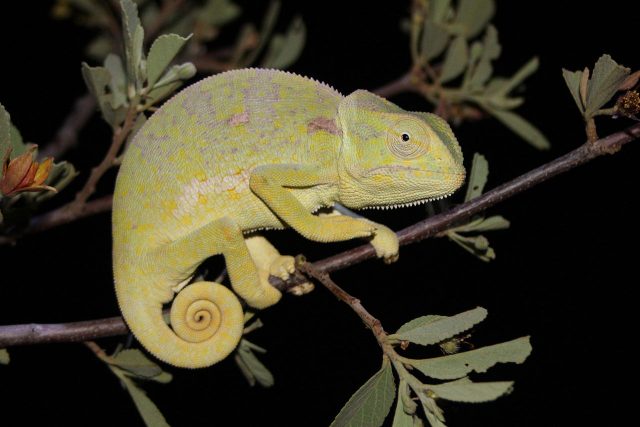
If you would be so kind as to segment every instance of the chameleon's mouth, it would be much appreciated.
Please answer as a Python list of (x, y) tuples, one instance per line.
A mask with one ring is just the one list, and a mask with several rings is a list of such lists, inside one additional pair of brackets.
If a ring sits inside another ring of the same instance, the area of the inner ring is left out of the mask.
[(435, 201), (447, 198), (453, 194), (451, 191), (450, 193), (440, 196), (422, 199), (414, 201), (402, 203), (393, 204), (375, 205), (367, 206), (360, 209), (366, 210), (370, 209), (385, 210), (407, 207), (415, 206)]

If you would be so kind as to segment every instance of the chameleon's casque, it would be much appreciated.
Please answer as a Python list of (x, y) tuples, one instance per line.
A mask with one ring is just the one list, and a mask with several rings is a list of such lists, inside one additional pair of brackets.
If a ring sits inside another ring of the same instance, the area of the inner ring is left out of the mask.
[[(258, 233), (260, 229), (291, 227), (308, 239), (324, 242), (339, 241), (360, 237), (369, 239), (379, 256), (390, 262), (398, 257), (398, 241), (391, 229), (359, 217), (313, 214), (319, 207), (330, 207), (337, 203), (353, 208), (383, 208), (410, 205), (448, 196), (462, 184), (465, 175), (460, 147), (446, 122), (433, 114), (408, 112), (369, 92), (359, 90), (345, 97), (329, 86), (307, 78), (276, 70), (248, 69), (222, 73), (189, 86), (163, 105), (136, 134), (124, 157), (117, 180), (113, 205), (114, 271), (117, 298), (126, 323), (145, 348), (160, 359), (173, 365), (191, 368), (209, 366), (226, 357), (238, 345), (243, 329), (243, 312), (236, 294), (252, 307), (263, 308), (276, 303), (281, 295), (267, 280), (270, 274), (286, 280), (294, 267), (293, 257), (283, 256)], [(223, 254), (233, 290), (212, 282), (189, 283), (200, 262), (215, 254)], [(172, 301), (169, 327), (162, 318), (162, 307)]]

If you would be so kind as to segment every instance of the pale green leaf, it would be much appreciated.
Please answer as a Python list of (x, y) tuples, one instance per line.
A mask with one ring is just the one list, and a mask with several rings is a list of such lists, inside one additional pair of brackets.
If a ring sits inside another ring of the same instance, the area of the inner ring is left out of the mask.
[(451, 0), (431, 0), (429, 3), (429, 14), (427, 18), (435, 22), (443, 22), (447, 17), (451, 10)]
[(445, 420), (443, 412), (441, 408), (437, 404), (435, 400), (427, 395), (424, 390), (420, 390), (422, 391), (418, 391), (418, 396), (421, 402), (426, 416), (428, 420), (432, 427), (443, 427)]
[(485, 104), (492, 108), (504, 110), (508, 110), (517, 108), (524, 103), (524, 98), (518, 97), (517, 98), (500, 96), (483, 97), (480, 102)]
[(437, 385), (429, 385), (428, 388), (436, 393), (437, 397), (447, 400), (472, 403), (492, 401), (512, 390), (513, 381), (485, 382), (473, 383), (466, 377), (461, 379)]
[(110, 79), (109, 86), (111, 93), (110, 105), (114, 110), (125, 105), (127, 101), (126, 88), (126, 77), (123, 64), (119, 56), (109, 53), (105, 59), (104, 66), (108, 71), (111, 77)]
[(465, 202), (473, 199), (481, 195), (487, 182), (489, 170), (488, 162), (483, 154), (475, 153), (472, 160), (471, 172), (469, 173), (468, 185), (464, 200)]
[(295, 17), (292, 21), (285, 36), (277, 35), (272, 38), (267, 52), (263, 61), (262, 66), (266, 68), (275, 68), (282, 69), (286, 68), (295, 62), (301, 54), (304, 46), (306, 35), (306, 28), (303, 21), (300, 17)]
[(578, 108), (583, 115), (584, 113), (584, 106), (581, 99), (580, 90), (580, 83), (582, 79), (583, 71), (576, 71), (572, 72), (562, 68), (563, 77), (574, 100)]
[(415, 323), (412, 327), (390, 336), (392, 338), (401, 340), (405, 340), (422, 345), (428, 345), (435, 344), (459, 334), (471, 328), (476, 324), (482, 321), (487, 315), (487, 310), (481, 307), (476, 308), (450, 317), (443, 317), (437, 320), (423, 324)]
[(182, 85), (182, 81), (178, 80), (171, 83), (160, 86), (153, 89), (147, 94), (147, 98), (149, 99), (148, 104), (151, 105), (156, 103), (172, 94)]
[(152, 44), (148, 54), (147, 63), (147, 85), (152, 88), (181, 49), (192, 36), (185, 37), (181, 37), (175, 34), (169, 34), (158, 37)]
[(522, 337), (514, 340), (473, 350), (440, 357), (418, 360), (414, 360), (409, 363), (427, 376), (432, 378), (445, 380), (461, 378), (473, 371), (480, 373), (486, 372), (490, 368), (498, 363), (515, 363), (520, 364), (524, 362), (531, 352), (532, 349), (529, 337)]
[(238, 347), (236, 361), (239, 367), (252, 387), (256, 381), (263, 387), (271, 387), (274, 383), (274, 379), (273, 375), (259, 359), (255, 355), (252, 351), (256, 351), (260, 353), (265, 353), (266, 350), (244, 339), (242, 339)]
[(129, 373), (142, 378), (151, 378), (159, 375), (162, 373), (162, 369), (155, 363), (146, 357), (140, 350), (134, 349), (128, 349), (119, 352), (113, 359), (112, 364), (121, 368)]
[(111, 108), (110, 95), (107, 94), (106, 89), (111, 80), (111, 76), (108, 70), (103, 67), (91, 67), (83, 61), (82, 66), (82, 73), (85, 83), (93, 97), (95, 98), (105, 120), (114, 127), (117, 124), (116, 119), (116, 115), (113, 109)]
[(502, 216), (497, 215), (486, 218), (481, 217), (461, 226), (456, 227), (451, 229), (452, 231), (461, 232), (483, 232), (488, 231), (499, 230), (509, 228), (510, 222)]
[(10, 357), (8, 351), (5, 349), (0, 349), (0, 364), (6, 365), (10, 363)]
[(385, 358), (382, 368), (375, 374), (351, 397), (331, 424), (331, 427), (378, 427), (382, 425), (392, 406), (396, 390), (393, 375), (393, 371), (390, 362)]
[(447, 235), (451, 240), (467, 251), (485, 262), (489, 262), (495, 259), (495, 251), (489, 245), (489, 243), (485, 236), (481, 235), (473, 236), (464, 236), (450, 230)]
[(198, 20), (206, 23), (214, 27), (219, 27), (231, 21), (240, 15), (241, 10), (239, 6), (229, 0), (208, 0), (204, 6), (200, 10), (198, 14)]
[(137, 5), (131, 0), (121, 0), (122, 16), (122, 24), (124, 31), (124, 40), (127, 69), (128, 83), (138, 89), (141, 88), (144, 77), (142, 73), (143, 48), (144, 32), (138, 16), (138, 12)]
[(526, 141), (538, 149), (543, 150), (550, 148), (550, 143), (542, 133), (533, 125), (519, 115), (511, 111), (505, 110), (501, 110), (484, 106), (488, 112), (501, 122), (507, 127)]
[(420, 46), (421, 46), (421, 59), (426, 62), (428, 62), (442, 53), (448, 44), (450, 35), (441, 25), (430, 20), (426, 20), (424, 24)]
[(11, 141), (11, 127), (10, 116), (2, 104), (0, 104), (0, 171), (0, 179), (2, 172), (2, 166), (7, 157), (12, 146)]
[(494, 0), (460, 0), (458, 4), (457, 12), (454, 23), (463, 27), (464, 29), (464, 35), (469, 39), (474, 37), (482, 31), (494, 15), (495, 11), (495, 5)]
[(440, 77), (440, 82), (445, 83), (458, 77), (466, 68), (468, 61), (468, 55), (469, 55), (467, 43), (463, 36), (458, 36), (451, 43), (446, 53)]
[[(533, 57), (524, 65), (510, 78), (504, 81), (500, 86), (497, 92), (502, 95), (506, 95), (523, 82), (527, 78), (537, 70), (539, 66), (539, 61), (537, 57)], [(487, 91), (488, 93), (488, 86)]]
[(617, 64), (609, 55), (603, 55), (597, 60), (590, 79), (587, 93), (585, 114), (588, 118), (596, 112), (614, 96), (619, 87), (630, 73), (630, 69)]
[(404, 324), (396, 331), (396, 335), (418, 328), (421, 328), (425, 326), (438, 320), (446, 318), (445, 316), (433, 315), (425, 315), (427, 316), (422, 316), (414, 319)]
[(169, 425), (164, 417), (157, 407), (149, 398), (143, 390), (130, 378), (128, 376), (121, 373), (118, 377), (122, 381), (134, 402), (147, 427), (169, 427)]
[(498, 41), (498, 33), (494, 26), (490, 25), (487, 29), (482, 45), (482, 52), (472, 75), (469, 81), (469, 87), (471, 91), (477, 90), (481, 90), (492, 75), (493, 72), (492, 61), (500, 57), (501, 47)]
[(394, 415), (392, 427), (413, 427), (414, 425), (413, 416), (406, 413), (403, 408), (404, 406), (402, 402), (398, 396)]
[(103, 36), (98, 36), (89, 43), (85, 49), (85, 52), (89, 57), (101, 62), (106, 56), (109, 53), (113, 51), (113, 43), (109, 37)]

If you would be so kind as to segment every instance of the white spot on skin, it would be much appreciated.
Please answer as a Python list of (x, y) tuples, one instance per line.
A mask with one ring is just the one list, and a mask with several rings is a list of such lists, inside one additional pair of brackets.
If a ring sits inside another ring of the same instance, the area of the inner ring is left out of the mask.
[(232, 126), (235, 126), (246, 123), (249, 121), (249, 114), (246, 112), (242, 112), (244, 113), (237, 114), (233, 116), (228, 120), (228, 124)]
[(182, 194), (177, 202), (178, 206), (173, 212), (174, 216), (179, 219), (184, 216), (193, 213), (198, 202), (200, 196), (207, 196), (213, 194), (220, 194), (232, 190), (238, 193), (243, 191), (249, 188), (249, 183), (250, 171), (246, 170), (242, 170), (235, 174), (227, 176), (210, 177), (202, 181), (194, 177), (183, 189)]

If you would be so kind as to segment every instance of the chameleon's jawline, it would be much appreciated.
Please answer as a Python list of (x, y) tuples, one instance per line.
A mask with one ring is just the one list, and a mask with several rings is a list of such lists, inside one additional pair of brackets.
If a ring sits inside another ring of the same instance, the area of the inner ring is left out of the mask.
[(375, 205), (367, 206), (360, 209), (364, 210), (369, 210), (373, 209), (382, 210), (387, 210), (405, 207), (415, 206), (447, 198), (451, 196), (454, 193), (452, 192), (445, 195), (436, 197), (428, 198), (423, 199), (410, 202), (393, 204), (381, 205)]

